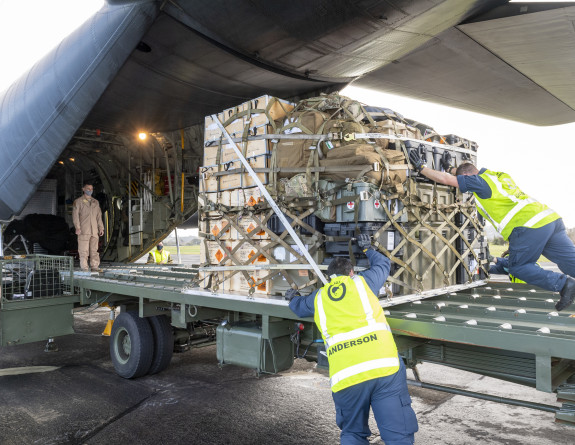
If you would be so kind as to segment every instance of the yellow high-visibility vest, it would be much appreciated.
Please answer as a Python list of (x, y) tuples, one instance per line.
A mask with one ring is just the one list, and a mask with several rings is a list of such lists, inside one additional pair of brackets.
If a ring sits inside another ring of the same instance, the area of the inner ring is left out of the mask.
[(153, 259), (156, 264), (167, 264), (170, 258), (170, 254), (164, 248), (160, 251), (156, 249), (149, 253), (152, 255)]
[(474, 193), (478, 210), (486, 219), (490, 221), (499, 233), (507, 240), (513, 229), (517, 227), (539, 228), (560, 218), (554, 210), (523, 193), (507, 173), (486, 170), (479, 176), (487, 182), (492, 192), (491, 198), (483, 199)]
[(399, 361), (397, 349), (390, 328), (377, 298), (361, 276), (336, 276), (316, 294), (314, 320), (323, 337), (330, 370), (330, 380), (332, 391), (336, 392), (353, 385), (369, 380), (394, 374), (399, 370)]

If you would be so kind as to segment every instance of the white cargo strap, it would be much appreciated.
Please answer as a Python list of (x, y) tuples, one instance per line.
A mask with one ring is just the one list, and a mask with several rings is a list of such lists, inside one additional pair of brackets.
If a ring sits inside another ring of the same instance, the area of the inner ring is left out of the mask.
[(312, 266), (314, 271), (324, 285), (328, 283), (325, 277), (292, 227), (283, 213), (272, 198), (263, 184), (229, 134), (215, 114), (211, 116), (211, 117), (226, 137), (229, 143), (244, 166), (262, 193), (265, 198), (272, 208), (308, 262)]
[(344, 369), (334, 374), (330, 379), (330, 383), (332, 387), (341, 381), (345, 379), (360, 373), (382, 368), (396, 367), (399, 366), (399, 357), (390, 357), (386, 358), (377, 359), (357, 364)]
[(320, 327), (326, 343), (326, 349), (338, 343), (345, 341), (349, 341), (359, 337), (364, 336), (377, 331), (391, 331), (390, 327), (385, 323), (377, 323), (373, 316), (373, 310), (370, 303), (365, 286), (362, 280), (358, 275), (352, 278), (357, 289), (366, 317), (367, 325), (347, 332), (329, 336), (327, 328), (327, 317), (323, 305), (323, 299), (321, 296), (321, 289), (318, 299), (318, 313), (320, 321)]
[(430, 142), (423, 140), (400, 136), (394, 135), (390, 135), (379, 133), (348, 133), (343, 136), (343, 139), (348, 142), (359, 139), (385, 139), (407, 141), (411, 141), (416, 143), (439, 148), (445, 149), (462, 153), (465, 153), (476, 156), (477, 152), (472, 150), (445, 144)]

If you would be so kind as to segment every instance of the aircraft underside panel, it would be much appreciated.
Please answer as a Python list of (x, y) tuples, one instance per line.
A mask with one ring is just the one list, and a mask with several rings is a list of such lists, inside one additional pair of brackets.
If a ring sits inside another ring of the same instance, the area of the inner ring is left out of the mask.
[[(571, 75), (574, 62), (572, 43), (573, 35), (572, 22), (568, 20), (571, 14), (575, 15), (574, 7), (462, 25), (447, 30), (428, 43), (397, 61), (369, 74), (355, 82), (356, 86), (407, 96), (508, 119), (538, 125), (554, 125), (572, 122), (575, 118), (575, 112), (572, 107), (575, 102)], [(555, 31), (542, 32), (546, 29)]]

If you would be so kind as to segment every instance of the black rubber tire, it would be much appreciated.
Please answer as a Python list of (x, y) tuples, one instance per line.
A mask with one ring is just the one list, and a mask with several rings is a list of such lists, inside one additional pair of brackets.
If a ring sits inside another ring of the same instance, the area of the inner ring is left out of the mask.
[(110, 338), (110, 356), (117, 374), (124, 378), (137, 378), (147, 374), (150, 368), (152, 361), (154, 349), (154, 344), (152, 330), (148, 321), (146, 318), (140, 318), (137, 311), (127, 311), (120, 314), (116, 319), (113, 325)]
[(154, 344), (154, 348), (152, 362), (148, 374), (152, 375), (162, 371), (168, 367), (173, 354), (174, 344), (174, 339), (173, 330), (168, 317), (163, 315), (149, 317), (149, 321), (152, 331)]

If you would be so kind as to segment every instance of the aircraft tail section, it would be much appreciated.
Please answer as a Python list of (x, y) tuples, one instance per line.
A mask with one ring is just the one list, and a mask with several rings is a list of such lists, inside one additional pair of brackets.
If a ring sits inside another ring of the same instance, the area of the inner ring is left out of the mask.
[(86, 22), (63, 41), (0, 96), (0, 199), (0, 220), (8, 220), (19, 213), (27, 202), (116, 74), (159, 13), (157, 2), (147, 2), (129, 5), (106, 5)]

